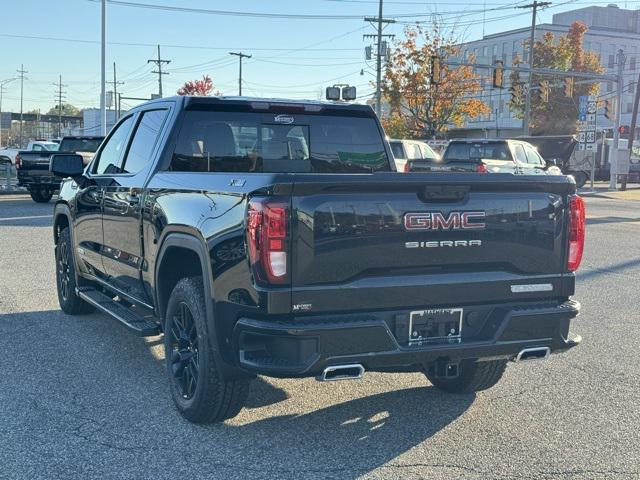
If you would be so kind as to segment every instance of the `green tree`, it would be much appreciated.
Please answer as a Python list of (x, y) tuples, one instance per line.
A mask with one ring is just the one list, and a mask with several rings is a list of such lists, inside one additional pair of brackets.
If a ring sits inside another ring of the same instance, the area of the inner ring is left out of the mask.
[[(583, 79), (575, 78), (572, 97), (565, 96), (565, 76), (532, 74), (532, 92), (530, 124), (531, 133), (535, 135), (554, 134), (568, 134), (575, 133), (577, 129), (578, 111), (577, 106), (579, 95), (597, 95), (599, 88), (599, 81), (581, 83)], [(604, 71), (596, 53), (584, 51), (584, 35), (588, 28), (582, 22), (574, 22), (566, 35), (561, 36), (556, 40), (552, 32), (546, 32), (540, 41), (534, 42), (534, 68), (548, 68), (564, 71), (599, 73)], [(524, 89), (521, 95), (512, 96), (509, 105), (519, 118), (524, 117), (525, 99)], [(511, 85), (517, 89), (526, 86), (518, 70), (513, 70), (510, 75)], [(541, 81), (547, 81), (549, 85), (549, 97), (547, 102), (540, 101), (538, 86)], [(513, 62), (515, 66), (520, 63), (520, 59), (516, 58)]]
[[(72, 104), (66, 103), (62, 103), (62, 115), (69, 116), (76, 116), (80, 115), (80, 110)], [(58, 115), (59, 111), (59, 105), (57, 104), (46, 113), (49, 115)]]

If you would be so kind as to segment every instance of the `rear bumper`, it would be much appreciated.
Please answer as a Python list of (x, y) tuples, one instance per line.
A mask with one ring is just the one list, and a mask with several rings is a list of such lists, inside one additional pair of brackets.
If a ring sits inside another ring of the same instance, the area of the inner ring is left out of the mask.
[(61, 181), (62, 179), (58, 177), (51, 175), (32, 175), (27, 172), (21, 174), (19, 169), (18, 171), (18, 185), (25, 187), (46, 187), (52, 190), (59, 190)]
[[(474, 334), (466, 339), (464, 323), (462, 341), (455, 343), (437, 343), (418, 346), (409, 346), (398, 340), (398, 327), (378, 313), (350, 315), (344, 317), (302, 318), (290, 321), (268, 321), (241, 317), (235, 325), (233, 338), (236, 360), (240, 367), (247, 372), (278, 377), (298, 377), (317, 376), (329, 365), (362, 364), (366, 370), (391, 371), (409, 371), (423, 365), (442, 360), (455, 361), (466, 359), (514, 359), (523, 348), (549, 347), (552, 353), (565, 351), (579, 344), (581, 338), (569, 336), (569, 321), (578, 315), (580, 306), (578, 302), (569, 300), (562, 303), (531, 303), (522, 305), (494, 306), (487, 310), (480, 326), (466, 328)], [(396, 320), (402, 315), (395, 315)]]

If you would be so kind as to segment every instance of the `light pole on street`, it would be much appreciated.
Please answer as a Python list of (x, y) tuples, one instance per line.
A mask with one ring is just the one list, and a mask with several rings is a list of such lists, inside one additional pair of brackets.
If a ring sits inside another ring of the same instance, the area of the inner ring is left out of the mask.
[(102, 0), (101, 5), (101, 83), (100, 106), (101, 132), (102, 136), (105, 136), (107, 132), (106, 92), (106, 0)]

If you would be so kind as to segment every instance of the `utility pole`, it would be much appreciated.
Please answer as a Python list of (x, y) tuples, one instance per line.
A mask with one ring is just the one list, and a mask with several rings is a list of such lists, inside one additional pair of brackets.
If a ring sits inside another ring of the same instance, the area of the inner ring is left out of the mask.
[(113, 62), (113, 82), (106, 82), (113, 85), (113, 97), (115, 116), (115, 122), (119, 121), (119, 114), (118, 103), (117, 105), (118, 100), (117, 85), (122, 85), (125, 83), (121, 81), (117, 81), (116, 68), (116, 64), (117, 63)]
[(630, 127), (630, 132), (629, 134), (628, 147), (629, 150), (631, 153), (635, 138), (635, 131), (637, 123), (637, 119), (638, 111), (640, 100), (640, 72), (638, 75), (638, 79), (635, 85), (635, 92), (633, 109)]
[(100, 104), (101, 132), (102, 136), (106, 136), (107, 130), (106, 96), (106, 0), (102, 0), (101, 5), (101, 87)]
[(168, 72), (162, 72), (162, 64), (169, 64), (172, 60), (166, 60), (161, 58), (160, 50), (160, 46), (158, 43), (157, 48), (157, 52), (158, 56), (157, 59), (149, 59), (147, 63), (152, 63), (156, 64), (157, 70), (150, 72), (158, 74), (159, 92), (159, 97), (163, 98), (162, 81), (162, 76), (168, 74)]
[[(529, 64), (530, 68), (534, 68), (534, 47), (536, 26), (537, 10), (538, 7), (543, 7), (551, 5), (551, 2), (534, 0), (534, 2), (530, 4), (517, 7), (518, 8), (532, 8), (532, 21), (529, 46)], [(523, 124), (524, 135), (526, 136), (530, 135), (531, 99), (532, 83), (532, 73), (529, 73), (528, 86), (525, 101), (525, 108)]]
[(238, 56), (239, 60), (239, 77), (238, 82), (239, 86), (238, 90), (239, 90), (238, 96), (242, 96), (242, 62), (243, 58), (250, 58), (253, 56), (251, 55), (244, 54), (241, 52), (229, 52), (229, 54), (234, 56)]
[(60, 74), (59, 81), (56, 85), (55, 82), (53, 85), (58, 87), (56, 94), (56, 101), (58, 105), (58, 130), (57, 135), (59, 139), (62, 135), (62, 107), (63, 95), (67, 92), (63, 92), (62, 88), (68, 86), (62, 84), (62, 78)]
[(377, 40), (376, 51), (376, 77), (375, 110), (376, 114), (380, 119), (381, 115), (381, 91), (382, 69), (383, 43), (382, 45), (383, 29), (383, 24), (395, 23), (395, 20), (391, 19), (383, 19), (383, 0), (379, 0), (378, 17), (365, 17), (365, 21), (376, 25), (377, 31), (376, 36)]
[(22, 146), (22, 142), (23, 138), (22, 139), (23, 121), (23, 86), (25, 78), (25, 74), (29, 72), (24, 70), (24, 66), (25, 65), (21, 64), (21, 68), (16, 72), (19, 74), (20, 82), (20, 113), (19, 136), (19, 148), (23, 147)]
[(626, 61), (626, 57), (622, 49), (619, 49), (616, 56), (617, 72), (616, 105), (615, 122), (613, 136), (613, 151), (609, 151), (610, 167), (610, 189), (617, 189), (617, 178), (618, 174), (617, 169), (618, 165), (618, 152), (619, 144), (622, 103), (623, 78), (624, 68)]

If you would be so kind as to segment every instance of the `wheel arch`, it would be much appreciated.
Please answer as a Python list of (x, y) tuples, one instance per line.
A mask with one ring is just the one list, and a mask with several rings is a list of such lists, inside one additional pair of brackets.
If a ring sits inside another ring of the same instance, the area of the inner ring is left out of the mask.
[(73, 239), (72, 218), (69, 206), (65, 203), (59, 203), (55, 205), (54, 210), (53, 228), (54, 244), (58, 243), (60, 232), (65, 228), (69, 228), (71, 234)]
[[(215, 326), (212, 280), (212, 273), (207, 249), (204, 240), (195, 234), (182, 232), (170, 232), (164, 237), (158, 255), (154, 275), (154, 297), (156, 313), (160, 319), (164, 321), (169, 298), (176, 283), (183, 277), (198, 274), (202, 276), (205, 292), (204, 292), (209, 340), (221, 372), (227, 378), (247, 377), (247, 374), (224, 361), (220, 351), (223, 346), (220, 344)], [(198, 265), (194, 265), (197, 261)]]

